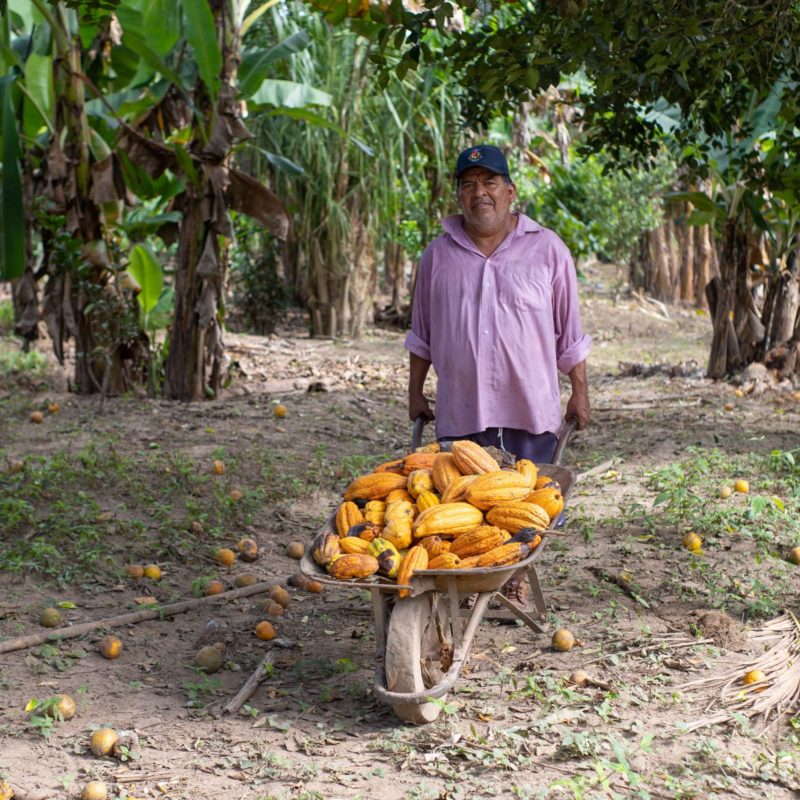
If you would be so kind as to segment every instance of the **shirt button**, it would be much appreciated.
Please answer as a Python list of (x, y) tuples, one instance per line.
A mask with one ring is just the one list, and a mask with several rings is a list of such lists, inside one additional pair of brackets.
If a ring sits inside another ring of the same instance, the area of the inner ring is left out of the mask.
[(484, 330), (483, 333), (486, 335), (488, 335), (489, 331), (488, 330)]

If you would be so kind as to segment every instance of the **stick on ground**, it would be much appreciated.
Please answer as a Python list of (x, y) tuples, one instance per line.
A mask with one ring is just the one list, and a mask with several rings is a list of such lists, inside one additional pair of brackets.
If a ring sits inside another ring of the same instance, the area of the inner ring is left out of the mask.
[(223, 712), (229, 714), (237, 712), (242, 706), (255, 692), (260, 681), (264, 677), (268, 667), (273, 664), (274, 656), (273, 651), (269, 651), (259, 663), (254, 671), (236, 695), (223, 707)]
[(251, 586), (239, 588), (215, 595), (169, 604), (155, 608), (150, 607), (142, 610), (84, 623), (65, 628), (55, 629), (29, 634), (9, 640), (0, 642), (0, 654), (27, 648), (55, 640), (75, 638), (99, 628), (132, 624), (144, 621), (169, 617), (186, 612), (200, 606), (268, 592), (275, 582), (260, 582)]

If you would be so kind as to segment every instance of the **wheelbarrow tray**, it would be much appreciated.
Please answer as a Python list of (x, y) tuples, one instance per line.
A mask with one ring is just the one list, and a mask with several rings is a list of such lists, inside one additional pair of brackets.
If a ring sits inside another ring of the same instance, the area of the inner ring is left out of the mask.
[[(523, 560), (512, 564), (494, 567), (440, 570), (422, 570), (412, 575), (410, 584), (398, 584), (393, 580), (377, 575), (364, 579), (340, 580), (331, 578), (325, 570), (313, 560), (310, 553), (306, 552), (300, 562), (300, 569), (303, 575), (318, 582), (343, 588), (352, 587), (372, 590), (377, 589), (382, 592), (395, 592), (402, 589), (410, 590), (412, 596), (435, 589), (439, 591), (452, 591), (452, 582), (454, 578), (457, 593), (466, 594), (494, 591), (498, 589), (518, 571), (527, 571), (539, 556), (548, 540), (548, 534), (559, 535), (559, 529), (552, 526), (542, 533), (542, 542)], [(562, 466), (550, 464), (537, 464), (539, 474), (552, 478), (560, 484), (562, 495), (566, 503), (575, 481), (575, 471)], [(321, 530), (328, 532), (335, 532), (335, 510)]]

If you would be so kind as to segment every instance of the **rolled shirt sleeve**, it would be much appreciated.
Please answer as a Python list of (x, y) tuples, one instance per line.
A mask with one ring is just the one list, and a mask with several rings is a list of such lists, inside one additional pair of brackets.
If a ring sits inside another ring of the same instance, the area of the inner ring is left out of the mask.
[(412, 324), (404, 343), (405, 348), (415, 355), (428, 361), (432, 360), (430, 341), (430, 276), (431, 258), (430, 247), (423, 253), (418, 270), (412, 309)]
[(553, 301), (554, 329), (556, 336), (556, 365), (560, 372), (567, 374), (578, 364), (587, 359), (592, 343), (591, 337), (583, 332), (580, 314), (577, 286), (577, 276), (573, 261), (566, 245), (558, 239), (559, 246), (557, 249), (556, 266), (553, 277)]

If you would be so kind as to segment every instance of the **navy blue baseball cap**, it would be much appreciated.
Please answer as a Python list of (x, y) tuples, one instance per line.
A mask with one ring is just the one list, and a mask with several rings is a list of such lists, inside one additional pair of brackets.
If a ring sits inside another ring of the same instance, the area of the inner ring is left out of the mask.
[(477, 145), (464, 150), (459, 154), (456, 164), (455, 176), (457, 180), (464, 171), (472, 167), (481, 167), (510, 178), (508, 165), (505, 157), (500, 149), (491, 145)]

